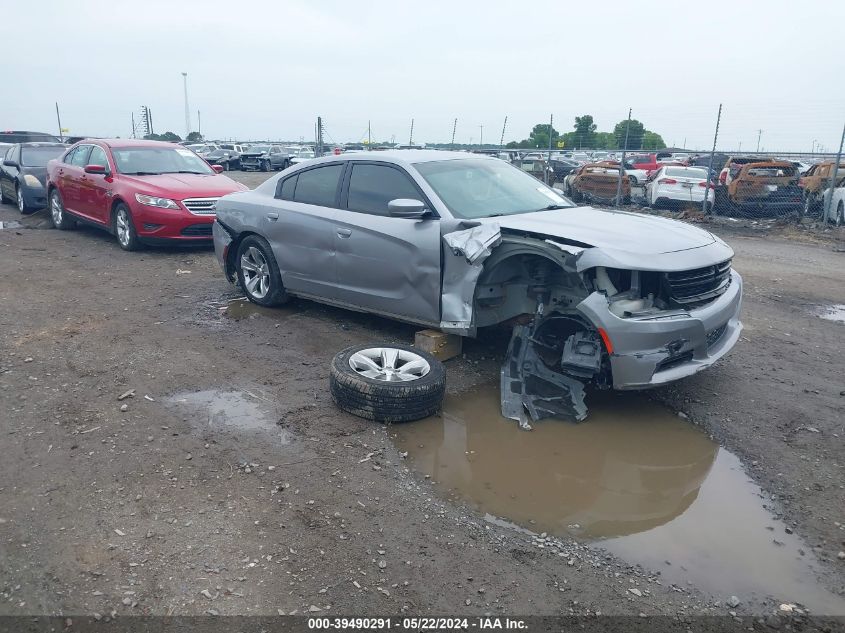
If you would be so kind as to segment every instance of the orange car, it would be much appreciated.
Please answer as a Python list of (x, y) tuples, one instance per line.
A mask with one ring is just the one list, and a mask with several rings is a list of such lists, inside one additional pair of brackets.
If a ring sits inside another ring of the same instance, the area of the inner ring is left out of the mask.
[[(610, 202), (616, 199), (620, 174), (620, 165), (616, 162), (599, 162), (585, 165), (565, 178), (564, 185), (564, 192), (575, 202), (596, 200), (604, 202)], [(624, 203), (629, 203), (631, 194), (631, 183), (627, 175), (622, 175), (622, 198)]]

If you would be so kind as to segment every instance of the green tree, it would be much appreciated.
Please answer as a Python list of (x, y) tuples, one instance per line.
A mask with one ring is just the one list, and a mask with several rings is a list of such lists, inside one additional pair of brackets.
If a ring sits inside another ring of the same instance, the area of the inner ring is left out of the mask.
[[(638, 150), (642, 148), (645, 129), (644, 125), (636, 119), (630, 119), (630, 125), (627, 119), (621, 121), (614, 126), (613, 134), (616, 139), (617, 148), (621, 149), (626, 147), (629, 150)], [(626, 127), (627, 129), (627, 146), (626, 145)]]
[(204, 140), (202, 135), (198, 132), (194, 131), (188, 134), (185, 140), (189, 142), (196, 143), (202, 142)]
[(548, 148), (549, 144), (549, 131), (551, 127), (552, 141), (553, 147), (560, 138), (559, 132), (552, 127), (548, 124), (536, 124), (533, 128), (529, 136), (530, 147), (541, 148)]
[(592, 115), (586, 114), (584, 115), (575, 117), (575, 125), (574, 123), (575, 135), (574, 142), (578, 148), (592, 148), (596, 147), (596, 134), (597, 126), (594, 122)]
[(653, 131), (646, 130), (643, 135), (642, 149), (657, 150), (666, 148), (666, 144), (660, 135)]
[(618, 147), (615, 135), (610, 132), (598, 132), (596, 134), (595, 147), (599, 149), (617, 149)]

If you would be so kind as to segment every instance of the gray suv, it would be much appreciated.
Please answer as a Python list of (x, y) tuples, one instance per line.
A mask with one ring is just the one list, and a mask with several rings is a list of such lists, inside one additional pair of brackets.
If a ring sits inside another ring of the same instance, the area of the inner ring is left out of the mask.
[(531, 323), (527, 342), (537, 359), (537, 372), (620, 389), (639, 389), (667, 383), (695, 373), (713, 364), (733, 347), (740, 335), (741, 276), (730, 267), (734, 251), (715, 235), (689, 224), (652, 216), (578, 206), (515, 167), (496, 158), (430, 150), (333, 155), (293, 166), (249, 192), (233, 193), (219, 200), (213, 232), (216, 254), (229, 280), (240, 284), (250, 300), (261, 305), (277, 305), (294, 295), (468, 336), (487, 326)]

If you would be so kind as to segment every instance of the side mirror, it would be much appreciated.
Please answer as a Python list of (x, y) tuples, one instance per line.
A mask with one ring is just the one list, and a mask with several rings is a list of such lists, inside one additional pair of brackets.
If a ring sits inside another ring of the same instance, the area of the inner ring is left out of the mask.
[(107, 173), (107, 169), (104, 165), (90, 164), (84, 167), (84, 172), (90, 174), (104, 175)]
[(224, 169), (222, 165), (216, 164), (211, 165), (211, 166), (214, 172), (218, 174), (223, 173)]
[(19, 167), (19, 166), (18, 162), (10, 159), (6, 159), (2, 162), (4, 166), (13, 167)]
[(395, 199), (388, 202), (388, 211), (391, 217), (414, 219), (420, 219), (426, 216), (428, 212), (424, 203), (421, 201), (413, 199)]

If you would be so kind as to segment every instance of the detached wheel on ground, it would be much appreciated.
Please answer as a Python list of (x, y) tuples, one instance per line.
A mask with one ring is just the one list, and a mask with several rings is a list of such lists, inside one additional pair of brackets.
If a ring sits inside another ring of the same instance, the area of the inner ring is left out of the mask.
[(330, 380), (331, 396), (339, 408), (358, 417), (385, 423), (396, 423), (407, 422), (431, 416), (440, 410), (445, 391), (445, 368), (441, 362), (429, 354), (413, 347), (393, 344), (371, 344), (350, 347), (337, 354), (332, 361)]
[(142, 246), (137, 234), (129, 209), (126, 205), (121, 203), (116, 206), (113, 217), (113, 227), (119, 246), (126, 251), (132, 251), (139, 250)]
[(286, 302), (289, 298), (284, 288), (279, 268), (269, 244), (264, 238), (257, 235), (249, 235), (240, 242), (236, 257), (237, 273), (239, 284), (249, 300), (259, 305), (270, 307), (280, 305)]
[(65, 212), (61, 195), (57, 189), (53, 189), (50, 194), (49, 200), (51, 221), (55, 228), (61, 230), (69, 230), (76, 227), (76, 221)]

